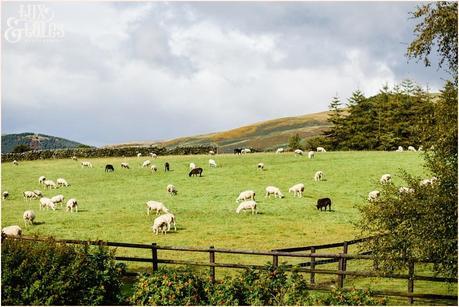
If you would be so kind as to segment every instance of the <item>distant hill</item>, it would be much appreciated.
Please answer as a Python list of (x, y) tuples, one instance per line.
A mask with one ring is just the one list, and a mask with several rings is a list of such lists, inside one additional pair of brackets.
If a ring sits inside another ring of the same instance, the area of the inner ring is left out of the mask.
[(7, 134), (1, 136), (1, 149), (2, 153), (12, 152), (15, 147), (20, 144), (27, 145), (35, 150), (53, 149), (72, 148), (86, 145), (69, 140), (63, 138), (40, 134), (25, 132), (27, 133), (13, 134)]
[(224, 152), (229, 152), (236, 147), (250, 147), (263, 150), (270, 150), (287, 144), (289, 138), (297, 133), (303, 138), (309, 138), (320, 135), (330, 126), (327, 120), (328, 112), (317, 113), (293, 117), (288, 117), (265, 121), (222, 132), (178, 138), (160, 142), (134, 142), (105, 146), (108, 147), (145, 146), (155, 145), (168, 147), (183, 146), (213, 145), (219, 147), (219, 151)]

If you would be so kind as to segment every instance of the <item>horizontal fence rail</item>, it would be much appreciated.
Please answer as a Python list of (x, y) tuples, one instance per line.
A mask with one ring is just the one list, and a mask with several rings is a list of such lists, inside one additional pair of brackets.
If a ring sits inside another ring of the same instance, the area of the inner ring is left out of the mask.
[[(364, 238), (345, 242), (311, 246), (277, 249), (270, 251), (240, 250), (210, 247), (205, 248), (167, 246), (160, 246), (155, 243), (145, 244), (98, 241), (70, 240), (53, 240), (57, 242), (67, 244), (100, 245), (110, 247), (120, 247), (134, 249), (151, 250), (151, 258), (141, 257), (115, 256), (115, 260), (122, 261), (150, 263), (153, 271), (158, 270), (158, 264), (170, 264), (209, 267), (210, 280), (215, 281), (215, 268), (244, 269), (256, 269), (265, 270), (269, 268), (264, 265), (229, 263), (216, 262), (216, 254), (230, 254), (264, 256), (272, 257), (272, 266), (276, 268), (279, 264), (279, 257), (292, 258), (307, 258), (311, 260), (296, 265), (282, 264), (282, 268), (287, 271), (296, 271), (310, 274), (311, 289), (330, 291), (330, 287), (322, 287), (315, 284), (315, 274), (332, 275), (337, 275), (337, 287), (344, 288), (345, 276), (388, 278), (392, 279), (407, 280), (407, 292), (387, 291), (373, 291), (374, 294), (379, 295), (402, 297), (406, 297), (411, 305), (415, 298), (453, 300), (458, 300), (457, 295), (449, 295), (414, 293), (414, 281), (423, 281), (457, 283), (457, 279), (433, 276), (415, 275), (413, 262), (408, 269), (408, 274), (385, 274), (375, 271), (355, 271), (347, 270), (347, 262), (353, 260), (372, 260), (376, 258), (368, 252), (357, 254), (348, 254), (349, 245), (361, 243), (369, 238)], [(159, 256), (158, 251), (171, 251), (201, 253), (209, 253), (209, 262), (171, 259), (163, 259)], [(338, 262), (337, 270), (316, 268), (316, 265)], [(333, 248), (343, 247), (343, 253), (318, 253), (317, 250)], [(22, 237), (17, 239), (29, 241), (47, 241), (49, 238)], [(132, 271), (126, 275), (136, 275)]]

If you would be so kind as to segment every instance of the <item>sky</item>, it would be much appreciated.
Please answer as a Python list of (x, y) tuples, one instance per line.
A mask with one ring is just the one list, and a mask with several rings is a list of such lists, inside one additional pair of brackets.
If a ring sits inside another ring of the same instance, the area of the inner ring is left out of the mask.
[(390, 86), (408, 78), (433, 91), (440, 89), (447, 75), (434, 65), (428, 68), (405, 57), (407, 45), (414, 39), (413, 30), (416, 21), (409, 16), (419, 2), (194, 2), (111, 2), (25, 3), (2, 2), (2, 87), (1, 124), (2, 134), (26, 132), (49, 134), (96, 146), (133, 141), (162, 140), (183, 136), (221, 131), (269, 119), (326, 111), (333, 96), (338, 95), (344, 104), (353, 91), (358, 89), (368, 96), (375, 95), (386, 83)]

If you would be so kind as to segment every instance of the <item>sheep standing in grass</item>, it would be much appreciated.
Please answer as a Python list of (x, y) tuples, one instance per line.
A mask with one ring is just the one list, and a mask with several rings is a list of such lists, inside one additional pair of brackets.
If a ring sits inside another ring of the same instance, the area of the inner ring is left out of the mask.
[(175, 195), (177, 195), (178, 192), (175, 186), (171, 184), (169, 184), (166, 189), (170, 196)]
[(9, 192), (8, 191), (4, 191), (2, 194), (2, 199), (4, 200), (8, 198), (9, 196)]
[(23, 193), (24, 199), (29, 200), (38, 198), (38, 197), (34, 192), (30, 191), (24, 191)]
[(215, 152), (211, 150), (209, 152), (210, 155), (215, 155)]
[(239, 204), (239, 205), (236, 210), (236, 214), (237, 212), (238, 214), (242, 211), (251, 210), (252, 212), (252, 214), (257, 214), (257, 211), (256, 202), (252, 200), (248, 200), (250, 201), (245, 201)]
[(139, 158), (143, 155), (141, 153), (137, 153), (137, 157)]
[(296, 149), (295, 151), (294, 149), (294, 153), (298, 155), (301, 155), (301, 157), (304, 153), (304, 151), (300, 149)]
[(392, 178), (390, 174), (383, 174), (380, 180), (381, 185), (382, 184), (390, 184), (392, 182)]
[(237, 196), (236, 203), (238, 203), (239, 201), (250, 200), (255, 200), (255, 192), (252, 190), (247, 190), (242, 192), (241, 192), (238, 197)]
[(58, 195), (57, 195), (51, 198), (51, 201), (55, 204), (61, 203), (59, 204), (63, 205), (62, 204), (64, 200), (64, 196), (60, 194)]
[(56, 180), (57, 186), (68, 187), (69, 185), (67, 181), (63, 178), (59, 178)]
[(419, 146), (418, 150), (419, 152), (423, 151), (423, 146), (421, 146), (423, 145)]
[(72, 198), (68, 200), (66, 204), (66, 211), (70, 211), (72, 214), (74, 209), (75, 209), (75, 212), (78, 212), (78, 203), (76, 199)]
[(157, 166), (155, 165), (151, 165), (151, 167), (150, 167), (152, 171), (152, 172), (156, 172), (157, 170)]
[(415, 192), (416, 191), (412, 188), (404, 187), (400, 187), (399, 189), (399, 193), (402, 194), (406, 193), (407, 194), (411, 194)]
[(91, 162), (87, 161), (82, 161), (81, 163), (81, 167), (83, 168), (85, 167), (92, 168), (93, 166)]
[(251, 149), (245, 148), (243, 149), (242, 149), (241, 153), (244, 154), (246, 154), (251, 153)]
[(78, 160), (76, 156), (72, 156), (72, 160), (77, 161)]
[(156, 214), (157, 216), (160, 212), (161, 211), (165, 213), (169, 213), (169, 211), (165, 206), (163, 203), (151, 200), (146, 202), (147, 208), (147, 215), (150, 215), (150, 212), (154, 210), (156, 210)]
[(411, 146), (409, 146), (408, 149), (408, 151), (416, 152), (416, 151), (415, 147)]
[(190, 170), (192, 170), (196, 168), (196, 167), (195, 163), (191, 162), (189, 165)]
[(284, 198), (284, 196), (281, 192), (279, 188), (272, 186), (267, 186), (265, 190), (266, 192), (265, 197), (266, 197), (270, 198), (271, 195), (274, 195), (275, 198)]
[(375, 190), (370, 192), (369, 191), (368, 197), (368, 201), (372, 202), (373, 201), (377, 200), (380, 196), (380, 191)]
[(258, 163), (257, 168), (259, 170), (264, 170), (264, 163)]
[(154, 159), (158, 158), (156, 157), (158, 156), (154, 153), (150, 153), (150, 156)]
[(217, 164), (215, 160), (211, 159), (209, 159), (209, 166), (212, 167), (217, 167)]
[(48, 210), (50, 208), (54, 211), (56, 210), (56, 206), (55, 203), (53, 203), (51, 199), (45, 197), (41, 197), (39, 203), (40, 201), (40, 210), (46, 208)]
[(43, 193), (39, 190), (35, 190), (33, 191), (38, 197), (42, 197), (43, 195)]
[(276, 150), (276, 154), (279, 154), (284, 152), (284, 148), (279, 148)]
[(293, 193), (294, 198), (296, 196), (301, 197), (303, 196), (304, 188), (304, 184), (300, 183), (293, 186), (289, 189), (289, 193)]
[(122, 162), (121, 164), (121, 168), (130, 169), (129, 164), (126, 162)]
[(9, 226), (2, 228), (2, 232), (1, 230), (2, 235), (9, 236), (16, 236), (14, 237), (21, 236), (22, 234), (22, 229), (17, 225), (12, 225), (14, 226)]
[(308, 158), (311, 159), (315, 157), (315, 152), (313, 151), (309, 151), (308, 154)]
[(324, 180), (324, 173), (321, 171), (317, 171), (314, 176), (314, 180), (316, 181), (320, 181)]
[(176, 226), (175, 217), (172, 213), (167, 213), (156, 218), (154, 221), (152, 228), (154, 234), (158, 235), (160, 230), (163, 234), (167, 234), (165, 233), (170, 230), (170, 226), (173, 222), (175, 232), (176, 230)]
[(40, 176), (38, 180), (40, 184), (43, 184), (46, 179), (46, 177), (44, 176)]
[(23, 213), (23, 218), (25, 226), (29, 225), (27, 224), (33, 225), (35, 217), (36, 217), (35, 213), (32, 210), (28, 210)]
[(322, 147), (317, 147), (316, 150), (318, 152), (326, 152), (326, 150)]
[(12, 162), (15, 166), (18, 166), (19, 164), (19, 162), (15, 160)]
[(398, 146), (397, 150), (395, 151), (398, 152), (403, 152), (404, 150), (402, 146)]
[(151, 164), (151, 161), (149, 160), (147, 160), (143, 162), (142, 167), (142, 168), (147, 167)]
[(52, 189), (50, 188), (56, 189), (57, 187), (56, 183), (54, 181), (50, 180), (45, 180), (43, 183), (45, 187), (45, 188), (49, 188)]

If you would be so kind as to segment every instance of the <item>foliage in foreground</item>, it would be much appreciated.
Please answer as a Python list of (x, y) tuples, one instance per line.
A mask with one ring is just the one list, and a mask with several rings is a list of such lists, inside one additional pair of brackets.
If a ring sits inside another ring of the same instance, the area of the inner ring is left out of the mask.
[(187, 269), (176, 270), (161, 268), (151, 275), (142, 275), (134, 287), (134, 294), (130, 297), (129, 302), (135, 305), (382, 305), (386, 304), (386, 300), (372, 297), (369, 290), (350, 290), (334, 289), (330, 292), (318, 295), (313, 295), (309, 293), (306, 282), (302, 276), (295, 271), (288, 275), (281, 267), (277, 269), (268, 266), (268, 270), (248, 270), (232, 278), (228, 277), (212, 283), (205, 277), (201, 277)]
[(1, 301), (2, 305), (112, 305), (121, 303), (121, 283), (120, 279), (124, 270), (124, 264), (115, 264), (112, 252), (105, 247), (73, 246), (57, 243), (52, 240), (41, 242), (15, 240), (7, 239), (2, 242), (1, 250), (2, 284), (2, 296)]

